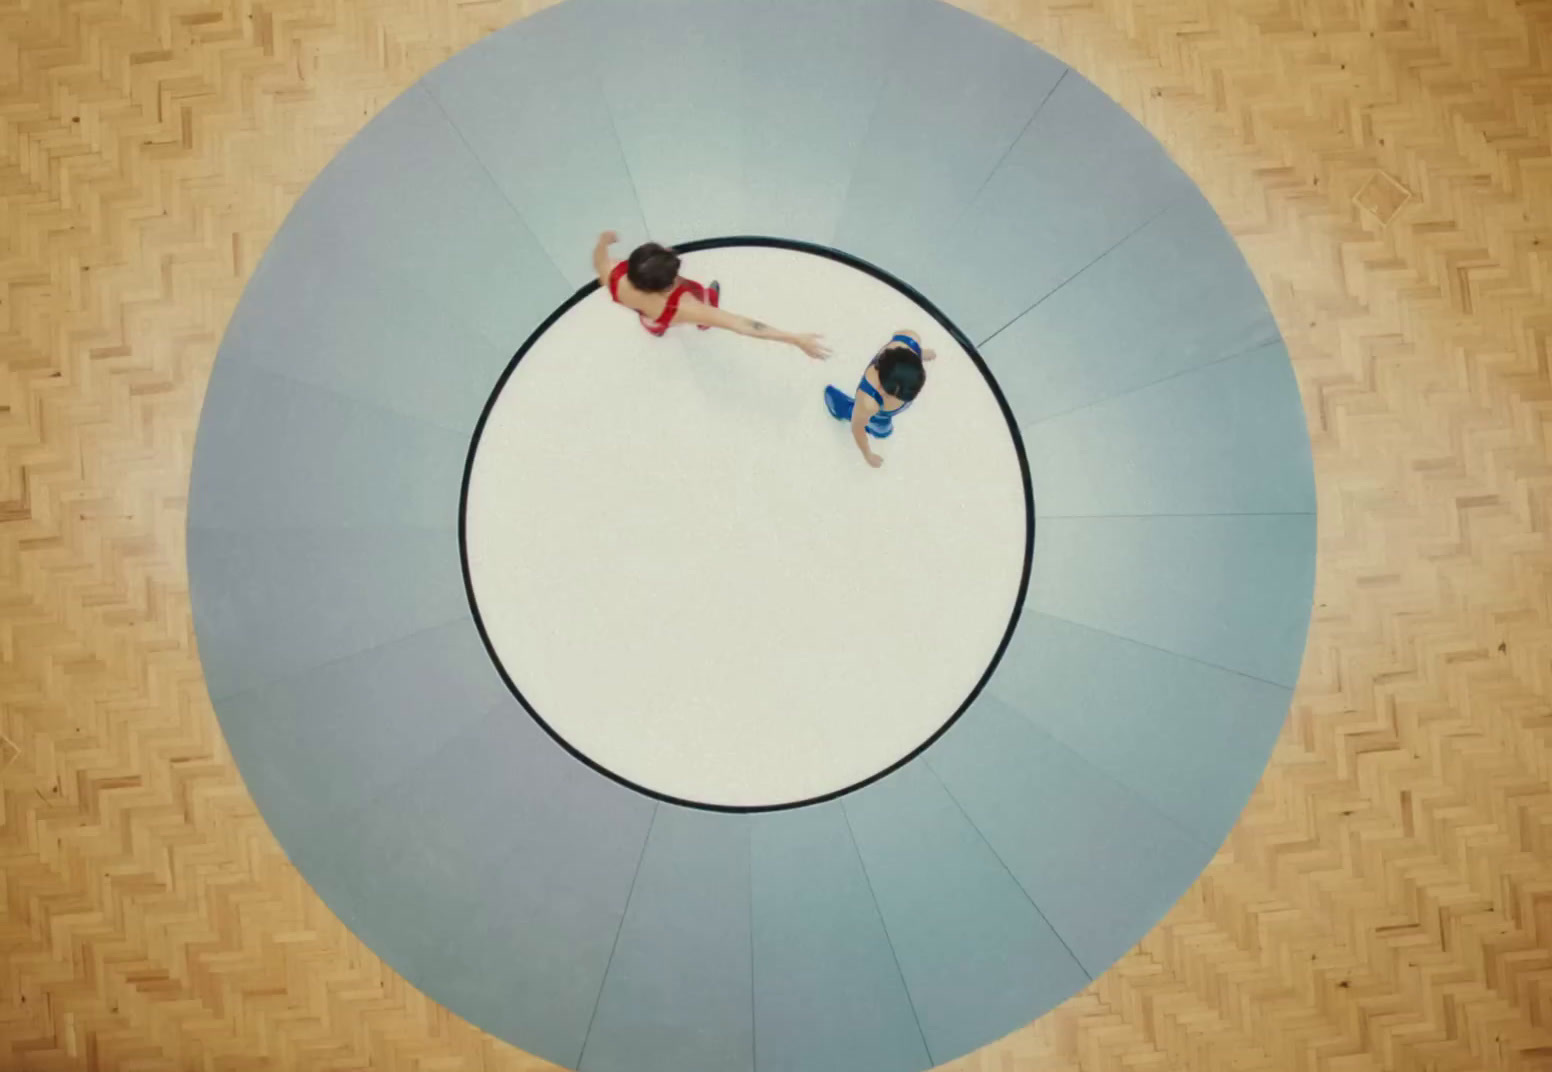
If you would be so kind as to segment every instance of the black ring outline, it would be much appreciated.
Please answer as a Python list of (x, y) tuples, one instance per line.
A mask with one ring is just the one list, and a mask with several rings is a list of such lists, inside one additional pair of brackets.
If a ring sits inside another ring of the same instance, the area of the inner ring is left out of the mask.
[(786, 811), (832, 801), (881, 780), (926, 752), (969, 710), (1000, 663), (1020, 621), (1030, 579), (1036, 527), (1035, 500), (1026, 452), (1016, 419), (993, 374), (968, 336), (917, 290), (885, 270), (844, 251), (805, 241), (765, 236), (733, 236), (689, 241), (671, 247), (681, 253), (736, 247), (776, 248), (825, 257), (867, 274), (897, 290), (933, 318), (969, 356), (983, 376), (1001, 410), (1012, 439), (1019, 465), (1025, 508), (1025, 541), (1022, 570), (1015, 602), (1001, 640), (978, 681), (951, 716), (937, 730), (905, 756), (861, 781), (815, 797), (778, 804), (748, 805), (715, 804), (678, 797), (643, 786), (608, 769), (571, 744), (540, 715), (511, 678), (492, 643), (480, 613), (468, 559), (466, 531), (468, 496), (474, 462), (485, 425), (507, 382), (524, 356), (554, 323), (601, 286), (596, 279), (584, 284), (554, 311), (527, 338), (508, 363), (492, 389), (471, 436), (460, 489), (458, 527), (458, 549), (466, 596), (476, 629), (499, 676), (525, 712), (570, 755), (594, 771), (635, 792), (655, 800), (710, 812), (747, 814)]

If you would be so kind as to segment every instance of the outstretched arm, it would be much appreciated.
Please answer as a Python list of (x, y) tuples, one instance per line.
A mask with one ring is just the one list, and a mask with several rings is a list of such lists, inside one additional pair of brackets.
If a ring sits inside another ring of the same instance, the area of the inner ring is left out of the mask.
[(780, 342), (795, 346), (812, 358), (821, 359), (828, 356), (829, 352), (818, 335), (790, 333), (753, 319), (728, 312), (692, 299), (681, 303), (679, 317), (686, 321), (721, 328), (750, 337)]
[(877, 468), (883, 465), (884, 459), (872, 451), (866, 431), (866, 427), (870, 419), (879, 409), (878, 403), (865, 392), (858, 390), (854, 397), (854, 406), (851, 422), (851, 429), (854, 440), (870, 466)]
[(607, 289), (612, 265), (609, 255), (609, 247), (618, 240), (618, 235), (614, 230), (603, 231), (599, 236), (592, 253), (593, 266), (601, 287)]

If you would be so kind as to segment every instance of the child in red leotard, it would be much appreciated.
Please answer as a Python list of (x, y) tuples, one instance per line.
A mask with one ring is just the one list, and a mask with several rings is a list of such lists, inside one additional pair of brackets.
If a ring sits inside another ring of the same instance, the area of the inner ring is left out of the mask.
[(719, 308), (720, 288), (716, 281), (707, 286), (679, 277), (679, 254), (656, 243), (647, 243), (634, 250), (626, 261), (610, 265), (609, 248), (619, 238), (614, 231), (606, 231), (600, 235), (593, 252), (593, 263), (600, 285), (606, 287), (614, 301), (636, 312), (648, 333), (661, 336), (675, 323), (692, 323), (702, 330), (718, 327), (751, 337), (791, 344), (816, 360), (829, 354), (818, 335), (783, 332), (759, 321), (726, 312)]

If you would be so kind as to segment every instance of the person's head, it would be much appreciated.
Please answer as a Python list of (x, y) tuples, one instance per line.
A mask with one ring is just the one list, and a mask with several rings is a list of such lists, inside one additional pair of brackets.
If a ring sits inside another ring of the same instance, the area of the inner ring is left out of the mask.
[(883, 392), (903, 402), (911, 402), (918, 395), (925, 381), (925, 371), (921, 357), (910, 347), (897, 343), (891, 343), (880, 352), (875, 363), (876, 370)]
[(637, 247), (628, 258), (627, 275), (632, 285), (640, 291), (651, 293), (669, 290), (677, 280), (680, 262), (679, 255), (673, 250), (656, 243), (649, 242)]

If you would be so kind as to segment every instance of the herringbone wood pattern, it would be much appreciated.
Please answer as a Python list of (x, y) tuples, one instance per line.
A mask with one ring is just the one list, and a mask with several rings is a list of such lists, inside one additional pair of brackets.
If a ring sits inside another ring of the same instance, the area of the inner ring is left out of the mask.
[[(1242, 243), (1289, 339), (1309, 415), (1320, 489), (1321, 555), (1312, 638), (1292, 714), (1260, 791), (1212, 865), (1164, 923), (1097, 984), (1039, 1023), (959, 1063), (964, 1070), (1552, 1070), (1552, 463), (1552, 2), (1531, 0), (962, 0), (1078, 67), (1147, 124), (1202, 186)], [(0, 0), (0, 865), (0, 1067), (23, 1069), (520, 1069), (544, 1064), (486, 1037), (410, 989), (345, 931), (295, 874), (256, 813), (226, 752), (199, 675), (183, 563), (184, 497), (198, 407), (220, 334), (244, 282), (289, 205), (340, 144), (403, 87), (456, 50), (548, 0)]]

